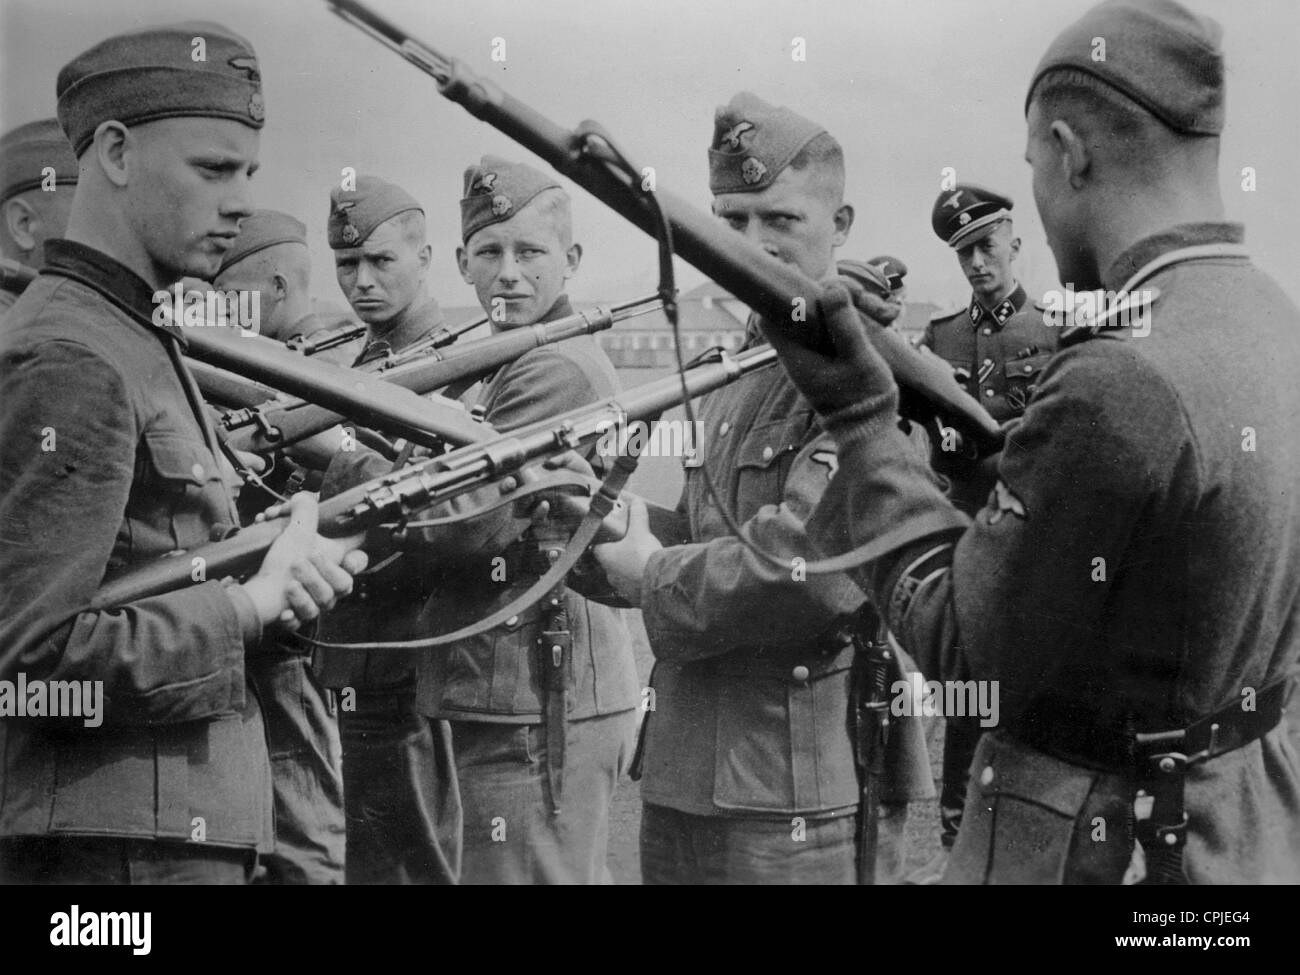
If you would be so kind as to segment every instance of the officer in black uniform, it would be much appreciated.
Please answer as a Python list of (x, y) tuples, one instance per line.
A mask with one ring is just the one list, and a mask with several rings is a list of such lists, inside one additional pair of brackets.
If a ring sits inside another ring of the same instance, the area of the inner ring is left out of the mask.
[[(1021, 245), (1011, 222), (1012, 199), (972, 184), (960, 184), (936, 198), (931, 217), (934, 232), (953, 249), (973, 292), (968, 307), (938, 314), (931, 319), (919, 344), (947, 360), (961, 383), (1000, 423), (1016, 420), (1023, 412), (1041, 371), (1055, 350), (1059, 331), (1041, 303), (1031, 301), (1015, 276), (1013, 266)], [(978, 718), (948, 718), (946, 722), (941, 801), (941, 849), (934, 859), (911, 876), (912, 883), (937, 883), (960, 826), (970, 762), (981, 732)], [(970, 515), (981, 509), (987, 497), (987, 484), (980, 478), (953, 478), (950, 499)]]

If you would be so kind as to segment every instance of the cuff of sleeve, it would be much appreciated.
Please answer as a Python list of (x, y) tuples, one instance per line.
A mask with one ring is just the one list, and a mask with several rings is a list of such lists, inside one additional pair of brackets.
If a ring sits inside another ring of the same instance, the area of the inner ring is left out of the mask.
[(257, 648), (262, 638), (262, 625), (254, 603), (242, 586), (233, 583), (226, 586), (225, 591), (235, 608), (242, 633), (245, 651), (251, 651)]

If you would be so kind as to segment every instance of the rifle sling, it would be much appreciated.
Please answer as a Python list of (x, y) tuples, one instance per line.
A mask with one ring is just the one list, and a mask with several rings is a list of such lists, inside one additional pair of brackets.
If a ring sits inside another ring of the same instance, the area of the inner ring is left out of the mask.
[[(496, 628), (536, 603), (560, 584), (596, 537), (606, 516), (613, 508), (625, 483), (635, 467), (635, 458), (620, 457), (593, 497), (589, 509), (558, 560), (519, 596), (484, 619), (450, 632), (416, 640), (363, 643), (330, 643), (295, 634), (294, 641), (304, 647), (366, 651), (428, 649), (450, 645)], [(450, 524), (518, 501), (526, 497), (563, 486), (579, 486), (590, 490), (590, 479), (570, 472), (555, 472), (467, 515), (415, 524), (421, 526)]]

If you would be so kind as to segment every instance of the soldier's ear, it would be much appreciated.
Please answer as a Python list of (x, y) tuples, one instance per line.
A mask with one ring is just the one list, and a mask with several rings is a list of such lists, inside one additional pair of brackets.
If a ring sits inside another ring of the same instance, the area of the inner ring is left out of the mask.
[(430, 244), (426, 242), (421, 247), (418, 253), (418, 260), (422, 272), (427, 272), (431, 266), (432, 260), (432, 248)]
[(565, 281), (578, 271), (583, 253), (582, 245), (574, 242), (566, 251), (566, 264)]
[(288, 296), (288, 281), (286, 276), (279, 273), (273, 274), (272, 283), (274, 297), (277, 302), (283, 301)]
[(1085, 140), (1076, 133), (1067, 122), (1058, 119), (1051, 123), (1049, 137), (1051, 146), (1059, 159), (1063, 175), (1072, 188), (1081, 189), (1090, 176), (1092, 156), (1091, 151)]
[(132, 133), (121, 123), (115, 120), (110, 120), (102, 123), (97, 127), (93, 138), (92, 149), (101, 169), (112, 184), (121, 187), (129, 182), (129, 169), (132, 153), (138, 150), (140, 139), (138, 135)]
[(473, 285), (474, 283), (469, 273), (468, 264), (468, 254), (465, 246), (458, 246), (456, 249), (456, 263), (463, 280), (468, 284)]
[(841, 204), (836, 210), (834, 216), (835, 233), (833, 239), (833, 246), (838, 247), (843, 245), (846, 241), (854, 221), (855, 213), (853, 206), (849, 204)]
[(28, 202), (20, 198), (16, 197), (5, 201), (3, 208), (3, 218), (7, 234), (20, 251), (27, 252), (34, 250), (36, 245), (36, 232), (39, 225), (39, 218)]

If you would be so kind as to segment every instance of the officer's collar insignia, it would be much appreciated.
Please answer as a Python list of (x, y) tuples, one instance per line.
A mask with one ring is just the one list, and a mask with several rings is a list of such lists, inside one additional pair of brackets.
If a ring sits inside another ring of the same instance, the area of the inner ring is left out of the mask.
[(1000, 324), (1004, 324), (1015, 313), (1016, 309), (1014, 303), (1008, 298), (999, 303), (991, 312), (995, 320)]
[(972, 297), (968, 312), (970, 318), (973, 325), (978, 325), (984, 315), (984, 311), (978, 300)]
[(746, 184), (752, 185), (761, 181), (767, 173), (767, 168), (760, 160), (752, 156), (745, 159), (741, 166), (741, 175)]
[(264, 101), (261, 92), (255, 91), (250, 97), (248, 105), (248, 112), (251, 118), (257, 122), (262, 122), (265, 117)]
[(237, 70), (246, 72), (250, 82), (257, 84), (260, 80), (260, 71), (255, 57), (248, 55), (242, 55), (228, 59), (228, 64)]
[(754, 125), (747, 121), (742, 121), (722, 135), (720, 141), (731, 151), (740, 151), (743, 147), (742, 138), (745, 134), (754, 130)]
[(495, 216), (502, 216), (510, 212), (513, 205), (511, 200), (504, 195), (496, 195), (492, 201), (492, 211)]
[(835, 475), (839, 468), (837, 453), (833, 450), (820, 450), (814, 452), (810, 455), (813, 462), (826, 466), (827, 470), (827, 480), (830, 481)]
[(476, 191), (488, 192), (492, 192), (498, 177), (496, 173), (488, 172), (480, 175), (473, 183), (472, 189)]
[(1024, 504), (1009, 488), (1000, 478), (996, 484), (985, 509), (994, 508), (989, 514), (988, 524), (993, 525), (997, 524), (1007, 513), (1013, 514), (1023, 520), (1027, 520), (1027, 514)]

